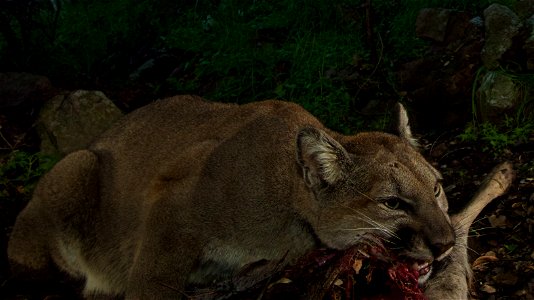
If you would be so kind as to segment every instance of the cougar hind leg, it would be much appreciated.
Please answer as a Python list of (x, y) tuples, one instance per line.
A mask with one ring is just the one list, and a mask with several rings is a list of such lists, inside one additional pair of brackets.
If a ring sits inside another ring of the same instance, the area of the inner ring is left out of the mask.
[(31, 200), (18, 216), (12, 232), (8, 246), (8, 256), (13, 265), (21, 265), (31, 269), (42, 270), (49, 268), (51, 261), (55, 262), (59, 267), (76, 277), (84, 276), (79, 253), (78, 235), (85, 225), (84, 219), (90, 218), (90, 207), (98, 195), (98, 159), (95, 154), (87, 150), (81, 150), (68, 155), (55, 165), (39, 182)]

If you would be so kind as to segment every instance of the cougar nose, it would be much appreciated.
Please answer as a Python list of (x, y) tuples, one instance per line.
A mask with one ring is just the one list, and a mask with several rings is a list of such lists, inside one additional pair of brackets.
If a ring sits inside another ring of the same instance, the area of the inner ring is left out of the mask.
[(452, 242), (444, 243), (436, 243), (432, 244), (431, 249), (432, 252), (435, 258), (435, 260), (439, 261), (444, 258), (449, 254), (452, 249), (454, 245), (454, 241), (450, 241)]

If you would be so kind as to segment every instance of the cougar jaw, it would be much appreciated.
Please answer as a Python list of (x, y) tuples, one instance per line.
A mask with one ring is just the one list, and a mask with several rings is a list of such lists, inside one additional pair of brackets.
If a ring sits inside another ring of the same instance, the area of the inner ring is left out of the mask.
[[(432, 272), (432, 266), (433, 262), (432, 261), (429, 261), (425, 262), (416, 262), (412, 265), (412, 269), (417, 270), (419, 274), (418, 282), (420, 286), (424, 284), (430, 277)], [(434, 260), (436, 261), (440, 261), (442, 260), (450, 254), (453, 248), (453, 246), (446, 251)]]

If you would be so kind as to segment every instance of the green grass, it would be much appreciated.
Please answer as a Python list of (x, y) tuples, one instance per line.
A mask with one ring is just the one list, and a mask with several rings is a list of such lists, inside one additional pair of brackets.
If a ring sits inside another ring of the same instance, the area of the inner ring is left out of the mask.
[(327, 73), (334, 73), (341, 69), (350, 67), (354, 56), (366, 57), (369, 51), (363, 47), (360, 23), (344, 18), (340, 9), (344, 2), (312, 1), (288, 1), (258, 2), (248, 6), (239, 5), (236, 1), (223, 1), (217, 9), (209, 12), (201, 11), (198, 6), (185, 8), (179, 22), (174, 25), (172, 31), (163, 39), (168, 46), (196, 54), (192, 60), (183, 63), (182, 69), (191, 74), (187, 82), (174, 77), (171, 81), (178, 93), (194, 93), (201, 88), (206, 78), (214, 78), (215, 88), (207, 90), (205, 97), (215, 100), (241, 103), (270, 98), (290, 100), (301, 104), (323, 119), (328, 124), (339, 130), (350, 131), (348, 112), (353, 101), (346, 83), (330, 79)]

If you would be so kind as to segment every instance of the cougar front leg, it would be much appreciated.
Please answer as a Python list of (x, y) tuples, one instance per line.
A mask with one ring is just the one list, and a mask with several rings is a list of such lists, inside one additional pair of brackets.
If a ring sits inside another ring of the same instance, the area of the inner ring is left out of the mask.
[(92, 221), (95, 213), (95, 203), (98, 203), (98, 176), (99, 164), (97, 156), (93, 152), (86, 150), (81, 150), (69, 154), (59, 162), (44, 176), (40, 180), (34, 192), (32, 199), (18, 217), (10, 237), (8, 248), (8, 255), (11, 262), (37, 270), (48, 269), (52, 259), (62, 269), (77, 277), (85, 277), (85, 271), (78, 262), (79, 256), (72, 253), (65, 258), (65, 245), (70, 246), (70, 250), (78, 247), (73, 242), (80, 240), (80, 235), (89, 233), (83, 230), (88, 227), (87, 222)]
[(425, 291), (425, 295), (430, 299), (469, 299), (469, 285), (471, 280), (472, 274), (468, 259), (467, 246), (468, 234), (470, 226), (482, 209), (494, 199), (499, 196), (505, 193), (510, 186), (515, 176), (511, 163), (505, 162), (494, 168), (471, 201), (458, 213), (451, 216), (451, 221), (456, 233), (456, 243), (450, 255), (442, 261), (435, 272), (435, 275), (428, 281)]

